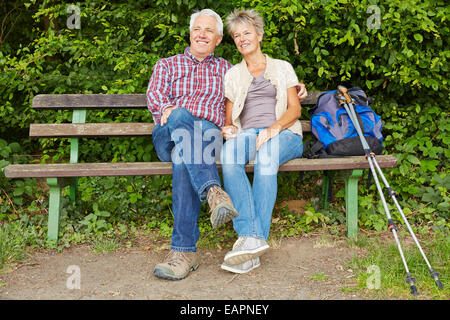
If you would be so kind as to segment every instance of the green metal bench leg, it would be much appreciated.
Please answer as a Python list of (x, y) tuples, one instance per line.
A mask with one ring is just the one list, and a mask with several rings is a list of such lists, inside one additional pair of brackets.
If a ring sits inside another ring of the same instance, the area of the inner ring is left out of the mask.
[(61, 204), (61, 187), (58, 182), (58, 178), (48, 178), (47, 183), (50, 189), (49, 206), (48, 227), (48, 231), (47, 236), (48, 240), (58, 240), (59, 221)]
[(356, 237), (358, 230), (358, 182), (362, 175), (363, 170), (352, 170), (351, 174), (345, 178), (345, 195), (346, 209), (347, 231), (347, 235), (349, 238)]
[(78, 178), (76, 178), (72, 181), (74, 181), (70, 186), (70, 203), (75, 203), (76, 199), (76, 195), (78, 188)]
[(328, 209), (329, 207), (328, 197), (329, 185), (329, 172), (324, 171), (323, 179), (322, 184), (321, 203), (323, 209)]
[[(70, 163), (78, 163), (79, 147), (79, 139), (77, 138), (71, 138), (70, 141), (71, 146), (70, 153)], [(86, 117), (86, 109), (75, 109), (73, 112), (72, 119), (72, 123), (85, 123)], [(76, 195), (78, 187), (78, 179), (74, 179), (70, 187), (70, 200), (73, 204), (76, 200)]]

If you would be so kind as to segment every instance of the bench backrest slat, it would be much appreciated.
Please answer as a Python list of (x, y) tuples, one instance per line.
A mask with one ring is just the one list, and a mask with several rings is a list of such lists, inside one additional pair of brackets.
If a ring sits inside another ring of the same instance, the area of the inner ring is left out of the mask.
[[(32, 108), (35, 109), (111, 109), (132, 109), (147, 108), (146, 95), (144, 94), (41, 94), (33, 97)], [(307, 98), (302, 103), (302, 105), (312, 105), (316, 103), (318, 96), (323, 92), (309, 92)]]
[[(85, 137), (118, 137), (122, 136), (126, 137), (137, 136), (151, 136), (153, 130), (156, 125), (153, 123), (66, 123), (62, 124), (31, 124), (29, 133), (30, 137), (53, 138)], [(310, 122), (305, 120), (301, 120), (302, 126), (304, 132), (310, 132)]]
[(33, 97), (32, 108), (35, 109), (115, 109), (147, 108), (146, 99), (146, 94), (41, 94)]

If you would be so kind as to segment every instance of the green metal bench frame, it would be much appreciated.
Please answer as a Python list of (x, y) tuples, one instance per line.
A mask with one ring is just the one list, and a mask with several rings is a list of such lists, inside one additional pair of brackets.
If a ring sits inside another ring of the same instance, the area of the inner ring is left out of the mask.
[[(10, 165), (4, 168), (5, 176), (10, 178), (45, 177), (50, 190), (49, 199), (48, 232), (47, 236), (49, 240), (58, 240), (59, 225), (61, 206), (61, 197), (63, 188), (70, 185), (70, 200), (75, 203), (79, 176), (97, 176), (92, 170), (97, 168), (97, 164), (93, 164), (83, 172), (71, 174), (66, 170), (69, 166), (76, 171), (80, 167), (88, 167), (90, 164), (79, 164), (79, 137), (70, 137), (70, 165), (62, 164), (64, 170), (56, 171), (60, 166), (53, 164), (35, 165), (31, 164), (21, 165)], [(332, 159), (294, 159), (280, 167), (280, 171), (309, 171), (326, 170), (325, 162), (333, 164), (331, 171), (340, 171), (340, 175), (333, 175), (343, 179), (345, 183), (345, 193), (347, 234), (349, 238), (356, 237), (358, 230), (358, 182), (363, 173), (363, 169), (368, 168), (368, 162), (362, 157), (348, 157)], [(33, 101), (33, 109), (63, 109), (70, 105), (73, 111), (72, 124), (85, 124), (87, 109), (98, 108), (107, 108), (108, 104), (114, 104), (115, 108), (146, 108), (145, 95), (37, 95)], [(127, 175), (171, 174), (171, 163), (137, 163), (136, 170)], [(328, 198), (329, 179), (323, 179), (321, 197), (321, 206), (326, 209), (329, 207)], [(392, 156), (378, 156), (382, 159), (377, 159), (381, 168), (395, 167), (398, 161)], [(321, 92), (312, 92), (302, 104), (314, 104)], [(43, 168), (55, 168), (55, 173), (40, 174)], [(302, 121), (306, 132), (310, 131), (309, 122)], [(252, 171), (252, 163), (246, 166), (247, 171)], [(102, 176), (121, 174), (99, 173)], [(122, 104), (114, 102), (119, 97)], [(61, 137), (62, 133), (54, 135)], [(102, 164), (98, 164), (100, 170), (105, 170), (100, 168)], [(132, 166), (133, 162), (126, 165)], [(217, 167), (220, 171), (220, 163)], [(37, 133), (32, 136), (39, 136)]]

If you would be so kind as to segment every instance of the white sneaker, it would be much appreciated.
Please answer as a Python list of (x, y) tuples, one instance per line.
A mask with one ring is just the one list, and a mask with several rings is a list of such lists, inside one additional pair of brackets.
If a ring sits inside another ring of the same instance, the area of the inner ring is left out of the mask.
[(241, 264), (245, 262), (256, 258), (260, 256), (270, 248), (265, 240), (249, 237), (239, 237), (233, 246), (233, 250), (227, 253), (224, 258), (225, 263), (232, 266)]
[(224, 262), (221, 266), (221, 268), (230, 272), (241, 274), (247, 273), (248, 272), (260, 266), (260, 260), (258, 256), (257, 258), (253, 259), (252, 259), (241, 264), (232, 266), (227, 264)]

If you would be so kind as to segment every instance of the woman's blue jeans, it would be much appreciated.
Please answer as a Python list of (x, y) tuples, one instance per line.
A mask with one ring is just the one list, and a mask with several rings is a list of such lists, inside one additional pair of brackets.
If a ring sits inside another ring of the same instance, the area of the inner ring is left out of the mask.
[(152, 133), (153, 142), (159, 159), (166, 162), (172, 162), (173, 174), (172, 181), (173, 199), (172, 208), (174, 219), (172, 235), (171, 249), (178, 251), (196, 251), (196, 244), (200, 235), (198, 224), (201, 202), (206, 200), (207, 190), (214, 185), (220, 186), (220, 180), (215, 162), (215, 156), (220, 154), (220, 150), (223, 142), (221, 132), (213, 123), (195, 117), (182, 107), (173, 110), (164, 126), (157, 124)]
[[(289, 160), (301, 157), (303, 150), (302, 136), (296, 134), (287, 129), (282, 131), (276, 136), (267, 142), (256, 152), (256, 140), (259, 132), (266, 128), (254, 128), (241, 131), (236, 138), (226, 141), (222, 149), (221, 159), (224, 184), (225, 190), (230, 196), (239, 216), (233, 219), (233, 226), (239, 237), (252, 237), (267, 240), (271, 224), (271, 218), (277, 195), (277, 175), (279, 166)], [(254, 174), (252, 187), (245, 171), (245, 164), (254, 160)]]

